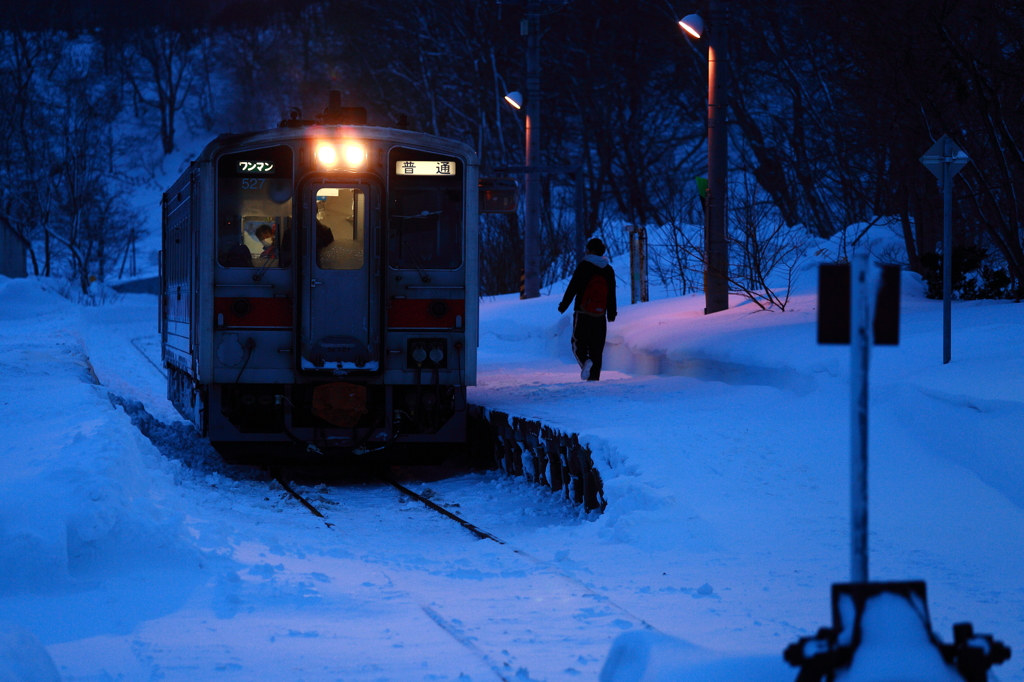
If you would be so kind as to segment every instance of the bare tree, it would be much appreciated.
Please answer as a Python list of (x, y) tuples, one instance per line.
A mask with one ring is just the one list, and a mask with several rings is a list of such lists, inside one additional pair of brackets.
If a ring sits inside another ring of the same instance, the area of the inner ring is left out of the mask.
[(53, 200), (52, 219), (45, 229), (47, 234), (63, 246), (68, 260), (67, 274), (74, 277), (85, 292), (93, 278), (102, 281), (137, 219), (127, 207), (127, 188), (116, 169), (129, 154), (122, 140), (116, 138), (110, 123), (118, 117), (123, 107), (115, 74), (106, 72), (97, 56), (98, 46), (84, 40), (70, 49), (53, 76), (47, 107), (48, 119), (53, 122), (48, 141), (51, 152), (48, 190)]
[(185, 29), (177, 30), (156, 25), (134, 29), (128, 38), (123, 55), (124, 60), (123, 73), (133, 95), (135, 103), (147, 109), (156, 111), (159, 117), (159, 133), (164, 153), (168, 154), (175, 150), (175, 139), (178, 116), (195, 92), (195, 63), (198, 57), (199, 31)]
[(785, 311), (790, 299), (795, 275), (806, 258), (808, 239), (803, 227), (789, 227), (771, 203), (749, 192), (744, 201), (733, 205), (730, 228), (732, 235), (730, 246), (735, 259), (735, 273), (729, 277), (730, 287), (738, 291), (763, 310), (774, 308)]
[(0, 98), (5, 104), (0, 110), (0, 157), (4, 165), (4, 182), (0, 184), (0, 212), (8, 226), (28, 241), (33, 273), (37, 275), (50, 275), (51, 259), (50, 237), (44, 228), (49, 222), (52, 211), (52, 197), (47, 188), (48, 159), (49, 151), (47, 144), (49, 125), (42, 99), (41, 86), (60, 61), (59, 37), (46, 32), (32, 31), (16, 26), (0, 33)]
[(73, 42), (49, 32), (27, 32), (19, 34), (4, 33), (0, 58), (0, 89), (10, 97), (0, 119), (0, 125), (9, 132), (2, 144), (5, 181), (0, 188), (0, 215), (3, 221), (28, 240), (34, 275), (64, 275), (75, 279), (84, 291), (92, 277), (102, 278), (132, 223), (125, 195), (130, 188), (120, 170), (126, 157), (123, 141), (115, 137), (111, 125), (123, 109), (117, 75), (104, 68), (97, 43), (83, 36)]
[[(750, 174), (766, 194), (733, 206), (735, 289), (762, 293), (784, 279), (759, 281), (757, 273), (772, 263), (802, 231), (825, 237), (849, 224), (897, 215), (902, 225), (909, 267), (920, 270), (922, 258), (933, 252), (941, 223), (937, 185), (917, 159), (941, 134), (949, 134), (975, 161), (956, 179), (957, 246), (985, 247), (1022, 287), (1024, 271), (1024, 18), (1019, 0), (892, 0), (880, 6), (849, 0), (815, 3), (784, 0), (733, 1), (732, 169)], [(125, 99), (107, 92), (117, 106), (105, 109), (96, 103), (97, 90), (67, 90), (111, 121), (129, 110), (158, 122), (161, 150), (173, 150), (183, 118), (187, 124), (251, 129), (272, 125), (289, 106), (302, 106), (310, 116), (322, 107), (327, 88), (341, 88), (350, 104), (369, 108), (371, 123), (398, 124), (462, 140), (479, 151), (484, 172), (522, 160), (523, 120), (501, 104), (501, 94), (522, 87), (524, 40), (518, 31), (523, 5), (469, 0), (429, 0), (401, 4), (356, 0), (302, 0), (292, 3), (256, 3), (244, 13), (202, 11), (194, 4), (139, 9), (124, 24), (94, 8), (65, 19), (36, 12), (32, 30), (12, 28), (10, 15), (1, 16), (0, 67), (0, 149), (7, 177), (0, 191), (0, 214), (32, 242), (34, 270), (45, 272), (72, 248), (92, 265), (113, 247), (92, 231), (88, 197), (115, 196), (126, 183), (100, 166), (76, 165), (56, 144), (69, 114), (48, 99), (55, 75), (72, 59), (62, 43), (82, 44), (75, 27), (100, 25), (121, 65)], [(695, 222), (691, 177), (703, 171), (707, 55), (679, 34), (671, 4), (610, 0), (575, 0), (567, 4), (544, 3), (542, 137), (546, 164), (581, 164), (585, 170), (585, 232), (615, 240), (624, 223), (643, 224), (667, 246), (664, 277), (682, 291), (699, 283), (698, 250), (685, 246)], [(551, 177), (545, 187), (544, 255), (555, 278), (571, 260), (571, 222), (561, 181)], [(486, 257), (508, 269), (493, 286), (516, 287), (519, 223), (500, 220), (484, 227)], [(785, 299), (764, 293), (760, 300), (769, 307), (783, 307)], [(88, 144), (106, 150), (101, 131)], [(60, 33), (44, 21), (65, 21)], [(107, 178), (90, 186), (93, 172)]]
[[(794, 280), (806, 258), (810, 240), (803, 226), (789, 227), (764, 191), (750, 178), (739, 182), (730, 199), (729, 247), (731, 267), (726, 275), (731, 292), (741, 294), (762, 310), (775, 309), (785, 311), (791, 297)], [(663, 229), (658, 238), (665, 241), (671, 259), (688, 272), (680, 275), (684, 280), (700, 278), (709, 266), (704, 248), (703, 230), (691, 224), (679, 224), (666, 235)]]

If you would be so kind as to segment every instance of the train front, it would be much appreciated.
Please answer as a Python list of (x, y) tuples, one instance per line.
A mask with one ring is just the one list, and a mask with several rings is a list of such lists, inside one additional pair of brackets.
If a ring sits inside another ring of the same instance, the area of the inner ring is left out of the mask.
[(199, 332), (197, 380), (202, 387), (207, 434), (220, 451), (237, 457), (345, 453), (376, 457), (401, 456), (404, 460), (435, 459), (467, 440), (466, 386), (475, 383), (478, 315), (477, 268), (477, 162), (470, 148), (457, 142), (406, 131), (355, 125), (295, 125), (222, 144), (209, 156), (215, 191), (195, 198), (213, 222), (204, 239), (215, 256), (208, 271), (210, 296), (197, 295), (198, 316), (213, 322), (208, 335)]

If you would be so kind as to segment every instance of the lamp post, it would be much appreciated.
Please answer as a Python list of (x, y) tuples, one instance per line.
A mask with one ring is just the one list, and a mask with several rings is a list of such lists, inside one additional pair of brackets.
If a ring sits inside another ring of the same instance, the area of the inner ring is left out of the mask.
[[(728, 309), (728, 246), (726, 236), (727, 197), (728, 132), (726, 117), (728, 105), (729, 68), (727, 47), (729, 10), (726, 0), (710, 0), (710, 16), (707, 29), (708, 49), (708, 177), (707, 210), (705, 230), (705, 315)], [(699, 15), (692, 14), (679, 21), (680, 27), (691, 36), (699, 39), (705, 31), (704, 23)]]
[[(527, 36), (526, 75), (525, 167), (532, 168), (541, 165), (540, 128), (540, 102), (541, 98), (540, 75), (540, 0), (528, 0), (524, 25)], [(523, 299), (534, 298), (540, 296), (540, 246), (539, 242), (540, 202), (540, 174), (528, 171), (525, 176), (524, 275)]]

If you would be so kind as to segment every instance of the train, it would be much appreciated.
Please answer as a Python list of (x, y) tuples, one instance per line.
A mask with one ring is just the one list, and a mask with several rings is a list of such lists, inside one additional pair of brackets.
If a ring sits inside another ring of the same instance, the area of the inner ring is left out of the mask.
[(276, 129), (221, 135), (209, 144), (162, 196), (159, 328), (170, 402), (225, 456), (239, 458), (320, 456), (334, 453), (368, 457), (434, 458), (468, 443), (467, 387), (476, 384), (479, 334), (478, 213), (515, 211), (515, 187), (499, 180), (480, 182), (478, 155), (465, 143), (407, 129), (366, 125), (366, 109), (342, 106), (340, 92), (331, 90), (325, 110), (307, 121), (296, 108)]

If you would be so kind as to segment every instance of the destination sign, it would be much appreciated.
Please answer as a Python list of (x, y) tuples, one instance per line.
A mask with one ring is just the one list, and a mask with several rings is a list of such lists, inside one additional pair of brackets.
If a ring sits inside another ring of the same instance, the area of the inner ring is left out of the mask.
[(414, 161), (396, 161), (396, 172), (398, 175), (419, 176), (456, 176), (457, 166), (456, 161), (448, 161), (420, 160)]
[(256, 173), (265, 174), (274, 172), (275, 164), (269, 161), (257, 161), (241, 160), (237, 162), (237, 171), (240, 173)]

